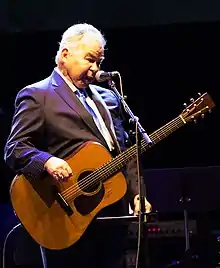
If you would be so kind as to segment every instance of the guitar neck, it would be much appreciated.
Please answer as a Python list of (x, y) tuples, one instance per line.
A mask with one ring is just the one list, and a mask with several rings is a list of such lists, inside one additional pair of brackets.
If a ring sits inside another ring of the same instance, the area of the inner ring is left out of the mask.
[[(97, 175), (101, 175), (102, 177), (102, 182), (110, 176), (122, 169), (129, 161), (136, 158), (137, 152), (137, 148), (136, 144), (131, 147), (120, 154), (114, 158), (100, 169), (96, 171)], [(143, 139), (141, 141), (141, 153), (142, 153), (170, 135), (171, 134), (185, 124), (184, 120), (179, 115), (178, 117), (174, 119), (157, 130), (150, 135), (150, 138), (152, 142), (153, 143), (149, 144)]]
[(147, 144), (144, 139), (142, 142), (143, 144), (143, 152), (149, 148), (156, 144), (160, 141), (164, 139), (174, 132), (175, 131), (185, 124), (185, 121), (180, 117), (182, 116), (178, 116), (178, 117), (169, 122), (151, 134), (150, 133), (150, 138), (152, 142), (152, 145)]

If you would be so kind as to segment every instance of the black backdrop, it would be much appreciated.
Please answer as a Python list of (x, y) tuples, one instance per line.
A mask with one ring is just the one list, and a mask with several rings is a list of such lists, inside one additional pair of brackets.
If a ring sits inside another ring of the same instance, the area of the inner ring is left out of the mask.
[(112, 0), (107, 2), (103, 0), (83, 0), (79, 1), (65, 0), (61, 1), (47, 0), (34, 0), (30, 1), (24, 0), (17, 1), (13, 0), (1, 0), (0, 5), (0, 14), (1, 20), (0, 29), (13, 31), (36, 30), (52, 30), (63, 29), (73, 22), (80, 21), (87, 21), (105, 28), (114, 28), (138, 26), (159, 25), (164, 24), (186, 22), (198, 22), (219, 21), (220, 15), (220, 4), (218, 0), (169, 0), (165, 1), (161, 0), (136, 0), (138, 1)]
[[(216, 22), (184, 23), (164, 25), (153, 25), (144, 27), (102, 28), (108, 42), (105, 62), (102, 69), (109, 70), (119, 70), (122, 76), (124, 93), (128, 96), (127, 102), (133, 111), (139, 118), (146, 131), (150, 133), (176, 116), (182, 111), (184, 102), (189, 103), (190, 97), (196, 97), (198, 92), (208, 92), (213, 98), (217, 105), (212, 114), (206, 115), (204, 120), (197, 123), (188, 125), (154, 147), (143, 156), (143, 163), (145, 168), (163, 168), (219, 165), (219, 152), (220, 146), (218, 125), (219, 119), (219, 61), (220, 57), (219, 50), (220, 44), (219, 35), (220, 23)], [(9, 130), (13, 109), (15, 95), (23, 86), (50, 75), (54, 64), (54, 59), (62, 31), (60, 30), (52, 31), (1, 32), (1, 91), (0, 106), (2, 111), (0, 115), (1, 129), (0, 145), (1, 155), (1, 191), (0, 198), (8, 201), (8, 190), (10, 181), (14, 175), (5, 165), (3, 159), (3, 147)]]

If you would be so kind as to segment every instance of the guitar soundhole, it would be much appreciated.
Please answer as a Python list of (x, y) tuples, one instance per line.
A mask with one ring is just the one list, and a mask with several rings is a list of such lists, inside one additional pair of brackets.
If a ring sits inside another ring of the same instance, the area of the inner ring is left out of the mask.
[(87, 193), (91, 193), (96, 191), (100, 186), (100, 182), (96, 182), (94, 178), (89, 177), (91, 178), (86, 177), (93, 172), (91, 171), (83, 171), (85, 172), (81, 173), (78, 179), (78, 184), (79, 186), (82, 190), (83, 191)]
[(96, 183), (95, 178), (89, 177), (90, 178), (86, 177), (93, 172), (91, 171), (86, 171), (81, 173), (81, 174), (78, 178), (78, 184), (84, 193), (75, 198), (74, 202), (76, 209), (80, 214), (85, 215), (86, 215), (92, 212), (99, 204), (102, 200), (104, 196), (105, 191), (104, 186), (101, 182), (97, 182)]

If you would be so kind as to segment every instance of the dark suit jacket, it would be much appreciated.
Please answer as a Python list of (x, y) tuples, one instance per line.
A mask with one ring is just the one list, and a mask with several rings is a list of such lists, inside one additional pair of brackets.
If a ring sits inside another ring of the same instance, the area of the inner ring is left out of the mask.
[[(12, 128), (5, 147), (5, 162), (17, 173), (21, 173), (28, 177), (37, 179), (43, 174), (45, 162), (52, 156), (64, 158), (72, 153), (78, 146), (87, 141), (96, 141), (103, 145), (107, 148), (107, 144), (97, 128), (91, 116), (84, 107), (76, 96), (56, 71), (54, 70), (51, 76), (41, 81), (26, 87), (18, 93), (15, 102), (15, 111), (12, 123)], [(120, 117), (120, 106), (119, 102), (112, 91), (94, 85), (90, 85), (90, 93), (98, 108), (114, 141), (117, 152), (125, 149), (125, 141), (124, 130), (122, 126), (122, 120)], [(137, 193), (135, 180), (132, 180), (134, 175), (131, 167), (127, 174), (130, 197)], [(113, 133), (114, 130), (118, 139), (116, 139)]]

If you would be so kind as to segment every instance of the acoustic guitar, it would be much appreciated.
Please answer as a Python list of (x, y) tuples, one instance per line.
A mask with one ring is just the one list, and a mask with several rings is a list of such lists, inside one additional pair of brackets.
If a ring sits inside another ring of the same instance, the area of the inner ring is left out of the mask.
[[(126, 180), (121, 171), (124, 166), (131, 160), (136, 158), (137, 152), (137, 144), (134, 145), (113, 158), (109, 152), (103, 146), (93, 141), (84, 143), (75, 153), (65, 159), (73, 170), (73, 174), (67, 182), (56, 182), (48, 175), (38, 180), (34, 180), (27, 178), (23, 175), (18, 175), (13, 179), (10, 190), (10, 194), (12, 205), (17, 216), (25, 228), (37, 243), (46, 248), (53, 249), (64, 249), (77, 242), (100, 210), (114, 203), (119, 200), (125, 195), (127, 188)], [(182, 126), (189, 122), (197, 119), (212, 109), (215, 105), (208, 94), (204, 93), (195, 100), (191, 100), (191, 104), (183, 110), (181, 114), (151, 134), (150, 137), (152, 144), (147, 143), (144, 139), (141, 142), (141, 154)]]

